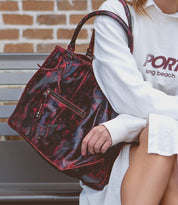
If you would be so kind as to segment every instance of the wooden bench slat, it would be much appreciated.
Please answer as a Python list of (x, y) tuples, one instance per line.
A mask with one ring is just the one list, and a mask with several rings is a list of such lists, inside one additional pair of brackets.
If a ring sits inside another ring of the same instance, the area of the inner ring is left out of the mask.
[[(58, 170), (52, 166), (37, 153), (32, 147), (29, 143), (24, 140), (18, 141), (0, 141), (0, 160), (1, 164), (0, 175), (0, 183), (24, 183), (32, 185), (37, 183), (38, 185), (42, 183), (48, 183), (54, 184), (63, 183), (73, 183), (77, 186), (74, 186), (75, 192), (80, 191), (79, 181), (66, 175), (65, 175)], [(66, 192), (69, 192), (72, 187), (68, 190), (66, 185)], [(41, 189), (44, 189), (41, 185)]]
[(23, 85), (27, 84), (28, 80), (29, 81), (36, 71), (35, 69), (35, 71), (21, 72), (6, 72), (8, 73), (4, 72), (0, 73), (0, 84), (3, 85)]
[(9, 118), (9, 117), (12, 113), (14, 110), (16, 106), (14, 105), (1, 105), (0, 108), (0, 118)]
[[(35, 194), (48, 193), (60, 193), (67, 194), (71, 193), (71, 188), (72, 186), (72, 191), (73, 193), (77, 193), (80, 191), (80, 187), (78, 181), (73, 182), (67, 181), (66, 182), (62, 182), (58, 183), (54, 182), (53, 183), (49, 182), (45, 183), (34, 182), (33, 183), (29, 182), (21, 183), (16, 182), (8, 183), (0, 183), (0, 195), (3, 193), (11, 193), (18, 194), (19, 192), (24, 194), (37, 193)], [(64, 175), (60, 173), (60, 177), (63, 177)], [(45, 184), (45, 187), (44, 185)]]
[(4, 53), (0, 54), (0, 69), (8, 69), (6, 70), (14, 69), (12, 70), (20, 69), (24, 70), (28, 69), (37, 68), (37, 64), (42, 64), (49, 54), (47, 53), (13, 53), (9, 54), (7, 53)]
[(1, 164), (0, 175), (0, 203), (4, 201), (5, 202), (15, 201), (24, 202), (32, 201), (37, 202), (45, 201), (54, 202), (55, 200), (59, 201), (73, 201), (78, 202), (80, 191), (81, 193), (81, 188), (79, 184), (79, 181), (66, 175), (65, 175), (55, 168), (49, 165), (49, 163), (45, 160), (25, 141), (0, 141), (0, 160)]
[[(54, 202), (58, 203), (61, 202), (78, 202), (79, 198), (79, 197), (76, 193), (76, 197), (75, 195), (67, 195), (61, 196), (61, 194), (46, 194), (48, 195), (40, 194), (23, 194), (17, 195), (19, 194), (11, 195), (13, 194), (8, 194), (5, 196), (1, 194), (0, 195), (0, 203), (4, 203), (13, 202), (14, 205), (14, 202), (24, 203), (35, 202), (45, 202), (45, 205), (48, 201), (49, 203)], [(59, 205), (62, 203), (58, 204)]]
[[(0, 204), (15, 205), (23, 204), (34, 205), (53, 205), (77, 205), (79, 200), (79, 195), (81, 191), (81, 188), (78, 180), (65, 175), (51, 165), (45, 160), (24, 140), (9, 140), (5, 141), (0, 141), (0, 165), (1, 163), (0, 172)], [(32, 53), (26, 54), (4, 54), (0, 54), (0, 119), (7, 119), (13, 112), (16, 106), (9, 103), (3, 104), (6, 101), (18, 101), (23, 93), (24, 87), (26, 84), (34, 74), (38, 68), (37, 64), (42, 64), (49, 54), (48, 53), (44, 54)], [(5, 122), (0, 122), (0, 136), (18, 136), (20, 135)]]
[(8, 125), (6, 122), (2, 122), (4, 123), (0, 123), (0, 136), (19, 136), (19, 134), (14, 130), (10, 127)]
[(0, 88), (0, 101), (17, 101), (19, 100), (22, 93), (24, 89), (22, 88), (3, 88), (5, 89)]

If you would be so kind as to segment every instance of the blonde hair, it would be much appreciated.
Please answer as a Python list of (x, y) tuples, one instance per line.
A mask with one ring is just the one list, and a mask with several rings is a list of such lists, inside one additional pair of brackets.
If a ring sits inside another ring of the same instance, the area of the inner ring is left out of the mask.
[(145, 12), (144, 5), (146, 4), (147, 0), (133, 0), (131, 1), (127, 1), (128, 4), (132, 5), (135, 10), (138, 14), (146, 14), (147, 16), (146, 10)]
[[(148, 16), (148, 15), (145, 10), (144, 7), (145, 3), (146, 5), (147, 0), (131, 0), (133, 1), (127, 0), (126, 2), (134, 7), (135, 11), (139, 14), (144, 14)], [(175, 5), (175, 10), (178, 11), (178, 0), (176, 0)]]

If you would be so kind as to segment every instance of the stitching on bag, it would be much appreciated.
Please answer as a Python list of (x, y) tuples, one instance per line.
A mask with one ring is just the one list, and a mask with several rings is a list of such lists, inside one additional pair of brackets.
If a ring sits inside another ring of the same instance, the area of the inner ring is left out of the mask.
[(52, 97), (59, 102), (63, 104), (74, 112), (81, 117), (84, 118), (86, 114), (86, 112), (85, 112), (80, 108), (70, 101), (57, 93), (54, 91), (50, 89), (48, 89), (47, 91), (48, 93), (48, 90), (54, 93), (59, 96), (70, 104), (75, 107), (79, 110), (80, 110), (80, 112), (84, 113), (82, 114), (81, 114), (71, 107), (67, 105), (59, 100), (54, 96), (53, 97), (52, 93), (49, 92), (48, 94)]

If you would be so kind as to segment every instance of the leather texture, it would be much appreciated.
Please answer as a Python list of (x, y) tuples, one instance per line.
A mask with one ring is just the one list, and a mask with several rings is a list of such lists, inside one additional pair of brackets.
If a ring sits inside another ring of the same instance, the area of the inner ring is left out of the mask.
[[(98, 125), (113, 118), (117, 115), (102, 92), (95, 78), (92, 67), (92, 55), (75, 53), (75, 42), (79, 32), (84, 23), (90, 18), (97, 15), (107, 15), (114, 19), (122, 26), (128, 37), (129, 46), (132, 52), (132, 35), (130, 29), (120, 17), (108, 11), (97, 11), (91, 13), (82, 19), (75, 31), (70, 44), (67, 49), (57, 46), (55, 48), (32, 78), (28, 83), (14, 111), (10, 117), (8, 123), (14, 129), (30, 143), (36, 151), (59, 170), (68, 175), (78, 179), (88, 186), (97, 190), (101, 190), (108, 182), (112, 166), (122, 147), (121, 144), (112, 147), (104, 154), (100, 154), (92, 155), (88, 153), (84, 158), (81, 154), (81, 144), (82, 140), (93, 127)], [(94, 41), (94, 35), (89, 47), (91, 48)]]

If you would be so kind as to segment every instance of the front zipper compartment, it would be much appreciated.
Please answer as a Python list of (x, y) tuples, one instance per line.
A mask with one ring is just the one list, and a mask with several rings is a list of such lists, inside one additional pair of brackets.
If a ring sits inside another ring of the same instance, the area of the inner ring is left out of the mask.
[(85, 117), (86, 113), (87, 112), (85, 112), (77, 106), (65, 98), (60, 95), (54, 91), (50, 89), (46, 89), (48, 90), (46, 92), (57, 100), (61, 103), (63, 104), (78, 115), (83, 118)]

